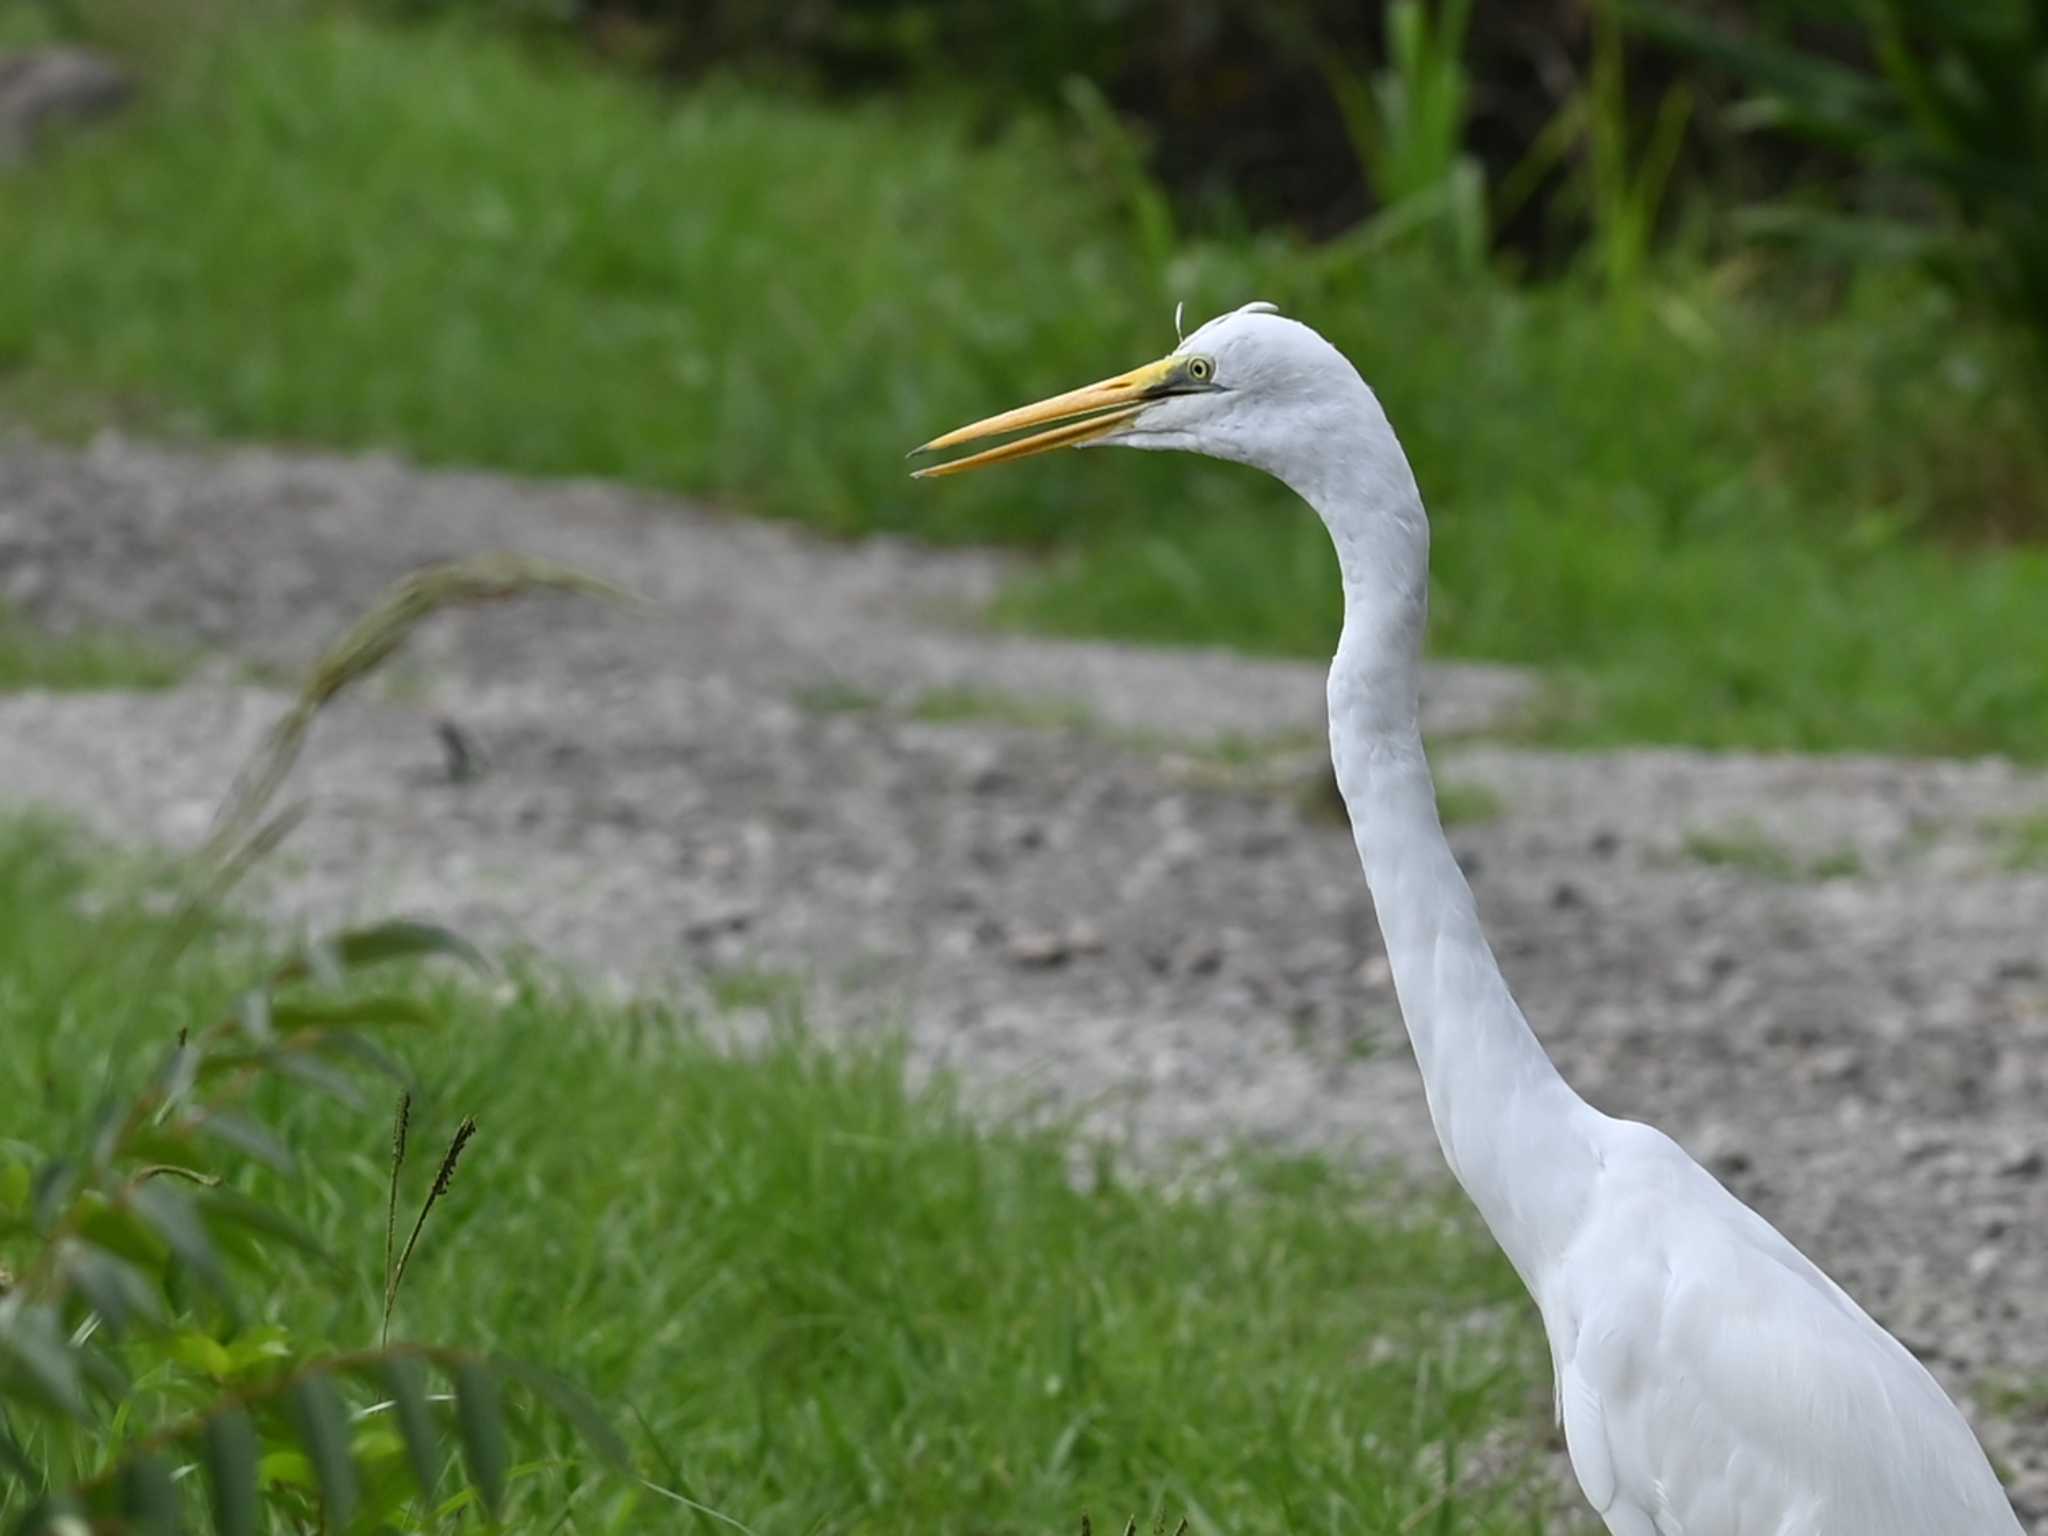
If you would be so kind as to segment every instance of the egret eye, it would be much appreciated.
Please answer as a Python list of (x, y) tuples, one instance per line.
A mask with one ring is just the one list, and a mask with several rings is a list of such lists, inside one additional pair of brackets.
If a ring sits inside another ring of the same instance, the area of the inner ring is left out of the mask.
[(1190, 359), (1186, 367), (1186, 375), (1193, 383), (1206, 384), (1214, 378), (1215, 366), (1211, 359), (1200, 355)]

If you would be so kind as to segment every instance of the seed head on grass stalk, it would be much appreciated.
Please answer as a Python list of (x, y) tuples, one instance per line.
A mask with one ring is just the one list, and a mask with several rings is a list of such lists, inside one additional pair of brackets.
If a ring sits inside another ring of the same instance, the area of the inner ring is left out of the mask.
[(595, 596), (636, 608), (648, 607), (644, 599), (599, 577), (553, 562), (505, 552), (424, 566), (393, 583), (367, 613), (322, 652), (310, 668), (294, 702), (237, 775), (217, 814), (207, 841), (192, 858), (190, 882), (149, 968), (156, 973), (189, 944), (210, 913), (254, 865), (274, 851), (304, 818), (305, 806), (294, 804), (271, 816), (268, 809), (299, 759), (317, 716), (345, 691), (385, 663), (422, 622), (444, 609), (476, 606), (549, 591)]
[[(429, 1216), (436, 1203), (447, 1193), (466, 1145), (477, 1131), (475, 1117), (465, 1117), (459, 1125), (441, 1162), (430, 1190), (422, 1205), (410, 1234), (391, 1272), (387, 1287), (380, 1343), (388, 1341), (389, 1326), (403, 1278)], [(393, 1185), (395, 1202), (396, 1168), (394, 1164)]]
[(554, 562), (501, 553), (426, 566), (395, 582), (376, 605), (319, 656), (308, 673), (296, 701), (238, 777), (217, 816), (214, 829), (199, 857), (203, 866), (221, 862), (250, 825), (260, 817), (296, 763), (316, 717), (342, 693), (380, 667), (424, 620), (445, 609), (483, 605), (544, 591), (579, 593), (641, 607), (643, 600), (605, 580)]
[(395, 1228), (399, 1181), (406, 1157), (412, 1094), (401, 1090), (394, 1119), (389, 1181), (383, 1270), (385, 1328), (388, 1335), (388, 1321), (394, 1301), (395, 1271)]

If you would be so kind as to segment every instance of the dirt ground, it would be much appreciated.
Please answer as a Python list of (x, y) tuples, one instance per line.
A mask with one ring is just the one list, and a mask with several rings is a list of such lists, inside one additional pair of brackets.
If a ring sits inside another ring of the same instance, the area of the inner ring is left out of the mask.
[[(646, 615), (556, 598), (436, 621), (389, 682), (322, 725), (303, 783), (318, 807), (266, 892), (278, 912), (312, 921), (403, 908), (536, 949), (620, 988), (753, 997), (801, 983), (823, 1028), (903, 1028), (920, 1063), (955, 1068), (992, 1107), (1055, 1106), (1152, 1156), (1245, 1138), (1441, 1172), (1353, 849), (1318, 797), (1319, 667), (992, 635), (961, 623), (1003, 576), (1000, 560), (878, 543), (841, 547), (609, 487), (416, 472), (395, 463), (245, 451), (205, 458), (107, 440), (82, 453), (0, 442), (0, 599), (54, 625), (116, 624), (211, 657), (173, 693), (0, 696), (0, 797), (59, 807), (112, 837), (175, 845), (198, 837), (234, 767), (281, 706), (274, 679), (340, 628), (386, 580), (422, 560), (506, 547), (580, 563), (656, 600)], [(2048, 875), (2010, 867), (2009, 819), (2048, 812), (2048, 777), (1997, 763), (1533, 751), (1486, 734), (1513, 718), (1530, 685), (1510, 670), (1440, 667), (1425, 688), (1440, 779), (1498, 812), (1452, 829), (1511, 983), (1564, 1073), (1600, 1106), (1668, 1129), (1841, 1280), (1969, 1403), (2031, 1523), (2048, 1515)]]

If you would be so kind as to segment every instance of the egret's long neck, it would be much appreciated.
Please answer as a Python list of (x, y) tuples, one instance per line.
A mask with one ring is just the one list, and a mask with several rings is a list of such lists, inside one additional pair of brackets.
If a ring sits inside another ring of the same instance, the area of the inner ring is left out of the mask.
[(1424, 1080), (1430, 1112), (1447, 1159), (1510, 1257), (1532, 1285), (1548, 1246), (1572, 1226), (1571, 1204), (1593, 1172), (1585, 1129), (1594, 1112), (1564, 1083), (1517, 1008), (1481, 929), (1473, 896), (1442, 829), (1419, 725), (1418, 686), (1427, 607), (1428, 526), (1411, 472), (1375, 401), (1361, 386), (1351, 450), (1327, 456), (1327, 468), (1296, 488), (1320, 512), (1336, 543), (1343, 579), (1345, 622), (1327, 685), (1332, 757), (1389, 956), (1399, 1003)]

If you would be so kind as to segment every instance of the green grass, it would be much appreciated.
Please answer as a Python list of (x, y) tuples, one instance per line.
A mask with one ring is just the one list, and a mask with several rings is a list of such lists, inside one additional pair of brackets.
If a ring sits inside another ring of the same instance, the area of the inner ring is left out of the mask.
[(1703, 865), (1732, 869), (1768, 879), (1786, 882), (1821, 882), (1860, 875), (1865, 867), (1857, 851), (1845, 847), (1811, 859), (1802, 858), (1793, 850), (1773, 840), (1752, 825), (1719, 832), (1696, 831), (1687, 835), (1681, 845), (1686, 856)]
[(1048, 127), (976, 132), (948, 108), (825, 107), (729, 88), (669, 98), (483, 37), (327, 22), (254, 29), (160, 71), (149, 106), (47, 165), (0, 181), (0, 399), (92, 398), (170, 431), (396, 448), (430, 461), (621, 477), (848, 534), (880, 529), (1020, 544), (1058, 557), (1004, 598), (1000, 618), (1037, 627), (1315, 655), (1334, 635), (1338, 590), (1321, 529), (1282, 490), (1245, 471), (1161, 456), (1078, 454), (962, 482), (912, 487), (900, 454), (946, 425), (1158, 355), (1175, 298), (1197, 315), (1263, 295), (1330, 333), (1374, 380), (1414, 459), (1436, 519), (1436, 649), (1550, 669), (1582, 705), (1544, 728), (1556, 740), (2048, 754), (2048, 676), (2016, 637), (2038, 628), (2048, 551), (2010, 541), (2048, 532), (2048, 453), (2017, 345), (1918, 282), (1866, 279), (1827, 303), (1780, 279), (1670, 265), (1652, 290), (1609, 303), (1575, 282), (1522, 290), (1365, 245), (1172, 239), (1130, 213), (1115, 159)]
[(1446, 827), (1484, 823), (1498, 818), (1506, 808), (1502, 796), (1490, 786), (1478, 782), (1446, 779), (1438, 785), (1437, 798), (1440, 822)]
[(2048, 1415), (2048, 1376), (2018, 1377), (2001, 1374), (1988, 1378), (1980, 1389), (1981, 1400), (1988, 1411), (2010, 1418), (2025, 1419)]
[(714, 1009), (722, 1012), (761, 1011), (780, 1016), (793, 1016), (803, 1000), (803, 984), (801, 978), (786, 973), (749, 967), (737, 967), (707, 972), (703, 978), (708, 996)]
[(884, 701), (879, 695), (849, 683), (834, 680), (802, 687), (792, 697), (792, 702), (805, 713), (817, 715), (870, 714), (882, 709)]
[(189, 658), (166, 647), (106, 631), (82, 631), (66, 635), (49, 634), (0, 606), (0, 692), (36, 689), (74, 691), (117, 689), (153, 689), (169, 686), (183, 675)]
[(1991, 823), (1985, 828), (2002, 847), (2001, 863), (2009, 870), (2024, 872), (2037, 870), (2048, 871), (2048, 811), (2037, 814)]
[[(424, 1084), (412, 1125), (424, 1168), (461, 1114), (482, 1126), (412, 1265), (394, 1334), (495, 1346), (558, 1367), (593, 1390), (628, 1432), (647, 1475), (761, 1532), (1070, 1532), (1084, 1509), (1113, 1530), (1125, 1514), (1191, 1516), (1201, 1532), (1534, 1532), (1535, 1488), (1500, 1451), (1546, 1434), (1541, 1342), (1516, 1282), (1462, 1209), (1310, 1162), (1236, 1156), (1207, 1197), (1169, 1197), (1056, 1132), (982, 1127), (964, 1115), (944, 1083), (911, 1090), (892, 1050), (823, 1053), (792, 1033), (739, 1056), (711, 1049), (689, 1022), (657, 1008), (602, 1008), (560, 985), (527, 979), (491, 995), (446, 983), (422, 984), (445, 1028), (408, 1048)], [(162, 921), (88, 877), (52, 833), (10, 825), (0, 835), (0, 1078), (10, 1137), (36, 1142), (88, 1113), (103, 1084), (147, 1059), (133, 1044), (214, 1018), (259, 936), (232, 930), (144, 992), (133, 961)], [(272, 1192), (345, 1260), (340, 1292), (287, 1266), (249, 1319), (344, 1343), (375, 1338), (388, 1127), (295, 1086), (278, 1113), (307, 1164), (301, 1182)], [(545, 1468), (521, 1485), (513, 1529), (712, 1529), (650, 1495), (624, 1523), (606, 1520), (607, 1484), (555, 1515), (571, 1484)], [(1460, 1480), (1440, 1505), (1444, 1456)]]
[(999, 690), (963, 684), (926, 690), (911, 701), (908, 712), (911, 719), (933, 724), (981, 722), (1040, 730), (1101, 731), (1101, 721), (1080, 701), (1012, 694)]

